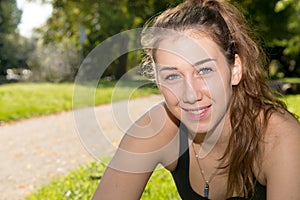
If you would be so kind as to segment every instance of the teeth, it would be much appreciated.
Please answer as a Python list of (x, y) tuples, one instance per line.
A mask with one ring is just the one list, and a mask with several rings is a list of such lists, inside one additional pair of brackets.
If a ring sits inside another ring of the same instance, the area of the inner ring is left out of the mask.
[(193, 114), (198, 115), (204, 112), (204, 110), (190, 110), (189, 112)]

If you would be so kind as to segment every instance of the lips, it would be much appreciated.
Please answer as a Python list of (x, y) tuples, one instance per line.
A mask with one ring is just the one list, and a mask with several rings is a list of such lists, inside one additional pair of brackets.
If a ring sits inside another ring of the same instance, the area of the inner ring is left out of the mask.
[(189, 118), (198, 120), (204, 118), (205, 118), (205, 117), (209, 111), (211, 106), (212, 105), (207, 105), (209, 106), (204, 106), (197, 108), (192, 108), (186, 109), (188, 108), (182, 108), (186, 114)]
[(189, 110), (188, 112), (192, 113), (193, 114), (198, 115), (204, 112), (205, 110), (206, 109), (202, 109), (200, 110)]

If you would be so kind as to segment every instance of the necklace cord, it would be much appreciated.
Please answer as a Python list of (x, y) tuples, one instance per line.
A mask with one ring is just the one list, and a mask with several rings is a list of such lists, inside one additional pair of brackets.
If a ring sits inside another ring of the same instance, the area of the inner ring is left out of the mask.
[(195, 148), (194, 147), (194, 142), (192, 142), (192, 148), (195, 155), (196, 161), (200, 171), (200, 173), (204, 181), (204, 197), (207, 198), (208, 198), (209, 192), (209, 183), (212, 181), (216, 174), (217, 168), (214, 173), (212, 173), (208, 180), (205, 178), (204, 171), (201, 167), (199, 159), (200, 159), (196, 152)]

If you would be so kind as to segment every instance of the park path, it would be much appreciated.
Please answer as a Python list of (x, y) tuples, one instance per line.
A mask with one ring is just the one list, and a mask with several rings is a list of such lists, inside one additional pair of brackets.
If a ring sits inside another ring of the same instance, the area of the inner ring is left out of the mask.
[[(86, 140), (81, 137), (89, 137), (89, 135), (82, 135), (78, 130), (78, 121), (79, 119), (73, 116), (84, 116), (89, 110), (93, 109), (96, 117), (101, 127), (101, 131), (117, 143), (122, 133), (115, 123), (115, 117), (112, 113), (116, 114), (116, 110), (126, 107), (129, 111), (131, 120), (135, 120), (153, 106), (162, 100), (161, 95), (154, 95), (149, 97), (145, 97), (128, 101), (123, 101), (93, 108), (85, 108), (46, 116), (0, 125), (0, 200), (23, 200), (25, 196), (31, 193), (40, 186), (47, 183), (55, 176), (62, 175), (71, 170), (72, 170), (85, 163), (95, 160), (95, 158), (89, 150), (89, 145), (84, 144)], [(85, 131), (94, 134), (98, 130), (91, 126), (84, 126)], [(86, 122), (91, 121), (86, 118)], [(96, 145), (98, 141), (94, 141)], [(111, 111), (115, 108), (114, 112)]]

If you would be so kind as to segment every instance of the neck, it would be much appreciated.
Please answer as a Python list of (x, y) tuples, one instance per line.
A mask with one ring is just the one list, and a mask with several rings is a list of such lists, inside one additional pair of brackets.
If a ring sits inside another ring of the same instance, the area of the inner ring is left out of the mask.
[(199, 158), (203, 158), (207, 156), (208, 154), (214, 150), (216, 152), (223, 153), (227, 147), (229, 141), (230, 135), (230, 125), (227, 123), (230, 121), (225, 119), (220, 122), (218, 126), (215, 127), (208, 132), (203, 134), (203, 133), (199, 134), (195, 133), (190, 135), (193, 137), (192, 142), (193, 142), (200, 145), (199, 156)]

